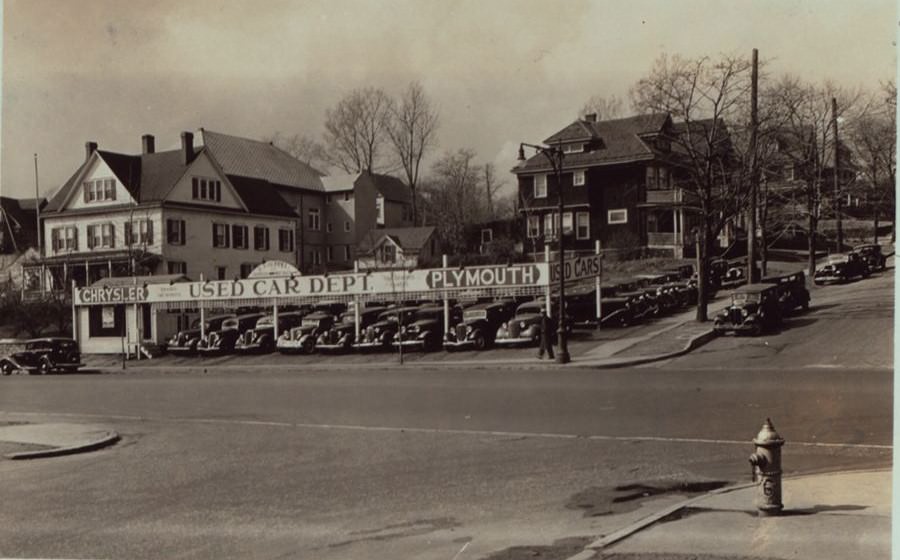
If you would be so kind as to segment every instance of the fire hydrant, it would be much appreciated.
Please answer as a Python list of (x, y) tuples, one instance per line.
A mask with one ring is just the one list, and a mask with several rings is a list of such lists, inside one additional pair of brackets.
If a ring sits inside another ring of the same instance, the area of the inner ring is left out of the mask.
[(771, 516), (778, 515), (783, 508), (782, 500), (781, 465), (781, 448), (785, 441), (776, 431), (768, 417), (753, 442), (756, 446), (756, 452), (749, 457), (752, 468), (754, 482), (758, 482), (756, 504), (759, 516)]

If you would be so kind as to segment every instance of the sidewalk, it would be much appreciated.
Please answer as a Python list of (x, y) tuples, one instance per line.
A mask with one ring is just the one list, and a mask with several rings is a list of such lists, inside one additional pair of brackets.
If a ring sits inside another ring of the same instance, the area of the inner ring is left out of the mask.
[(626, 531), (605, 536), (571, 559), (626, 555), (630, 558), (650, 558), (655, 556), (678, 555), (722, 557), (730, 556), (789, 559), (830, 559), (865, 558), (869, 560), (891, 558), (891, 470), (813, 475), (785, 479), (783, 483), (784, 512), (778, 517), (757, 517), (754, 503), (757, 486), (715, 492), (683, 503), (683, 507), (641, 530), (640, 523), (628, 528), (639, 530), (630, 534)]
[(115, 443), (119, 438), (118, 434), (104, 426), (89, 424), (61, 423), (21, 423), (23, 424), (0, 425), (0, 443), (12, 444), (11, 446), (3, 446), (4, 452), (10, 447), (12, 452), (3, 456), (8, 459), (28, 459), (58, 456), (95, 450)]

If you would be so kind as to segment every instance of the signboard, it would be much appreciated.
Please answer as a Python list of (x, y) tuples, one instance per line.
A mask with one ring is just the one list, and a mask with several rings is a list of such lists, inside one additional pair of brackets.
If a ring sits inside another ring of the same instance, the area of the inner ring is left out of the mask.
[(79, 288), (74, 291), (75, 303), (81, 305), (110, 305), (130, 303), (140, 303), (148, 301), (149, 291), (150, 286), (136, 285), (129, 285), (125, 286), (113, 286), (91, 287)]
[[(566, 259), (564, 262), (564, 278), (566, 282), (570, 282), (583, 279), (596, 277), (601, 275), (602, 264), (600, 255), (591, 255)], [(551, 263), (551, 282), (557, 282), (559, 277), (559, 267), (558, 263)]]
[(247, 277), (250, 279), (273, 277), (301, 276), (303, 274), (293, 265), (287, 262), (279, 260), (271, 260), (261, 264), (253, 269)]
[(549, 269), (546, 263), (485, 266), (452, 269), (399, 270), (312, 276), (276, 276), (227, 281), (184, 282), (170, 284), (156, 284), (108, 288), (76, 288), (75, 301), (76, 305), (94, 305), (124, 303), (143, 303), (192, 302), (272, 298), (326, 297), (357, 296), (419, 292), (548, 286)]

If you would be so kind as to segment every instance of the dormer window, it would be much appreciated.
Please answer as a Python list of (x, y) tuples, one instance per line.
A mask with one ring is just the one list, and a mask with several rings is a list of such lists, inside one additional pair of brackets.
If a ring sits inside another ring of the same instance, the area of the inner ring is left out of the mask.
[(192, 198), (195, 200), (221, 202), (221, 181), (214, 179), (199, 177), (192, 177)]
[(98, 179), (84, 182), (83, 186), (84, 202), (88, 203), (104, 201), (112, 201), (116, 200), (115, 180), (110, 178), (108, 179)]
[(562, 146), (563, 153), (580, 153), (584, 152), (585, 143), (574, 143), (572, 144), (567, 144)]
[(574, 171), (573, 176), (573, 186), (581, 186), (585, 185), (585, 170), (580, 170), (578, 171)]

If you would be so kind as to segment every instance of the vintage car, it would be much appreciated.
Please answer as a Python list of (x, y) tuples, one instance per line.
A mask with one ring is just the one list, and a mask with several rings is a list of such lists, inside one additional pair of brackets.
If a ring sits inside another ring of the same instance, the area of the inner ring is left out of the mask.
[(810, 295), (809, 291), (806, 287), (806, 280), (804, 272), (800, 271), (788, 275), (767, 277), (762, 279), (762, 283), (777, 284), (782, 288), (779, 298), (783, 316), (791, 315), (798, 307), (805, 311), (809, 309), (810, 301)]
[[(178, 332), (169, 340), (166, 348), (168, 352), (178, 355), (192, 355), (197, 353), (198, 345), (201, 339), (200, 319), (196, 319), (192, 323), (190, 328)], [(207, 333), (220, 329), (223, 322), (227, 319), (236, 316), (232, 314), (215, 315), (207, 319), (204, 327), (203, 332)]]
[(198, 343), (197, 351), (200, 355), (211, 356), (225, 354), (233, 352), (236, 342), (245, 332), (254, 328), (259, 319), (263, 317), (262, 313), (252, 312), (254, 313), (241, 314), (223, 321), (219, 330), (208, 331), (206, 337)]
[[(239, 353), (249, 354), (256, 353), (267, 353), (275, 351), (277, 340), (275, 336), (275, 320), (274, 315), (266, 315), (258, 320), (253, 329), (247, 329), (235, 343), (234, 350)], [(277, 314), (278, 333), (287, 332), (301, 324), (302, 320), (309, 313), (306, 311), (290, 311)]]
[(390, 349), (399, 330), (401, 325), (407, 325), (411, 323), (419, 306), (402, 306), (385, 309), (378, 317), (376, 321), (367, 327), (361, 341), (355, 347), (363, 350), (370, 349)]
[(780, 299), (781, 287), (775, 284), (760, 283), (747, 285), (739, 287), (733, 291), (731, 305), (717, 315), (714, 322), (714, 330), (719, 333), (747, 333), (753, 335), (758, 335), (764, 332), (778, 327), (782, 321), (782, 316)]
[[(341, 314), (340, 318), (329, 327), (320, 333), (316, 342), (316, 351), (323, 352), (348, 351), (352, 349), (356, 343), (356, 329), (355, 325), (356, 319), (354, 310), (352, 308)], [(362, 308), (359, 313), (360, 319), (360, 332), (363, 336), (367, 327), (377, 321), (379, 316), (386, 310), (384, 306)]]
[(632, 324), (640, 321), (648, 317), (658, 314), (659, 310), (659, 306), (654, 293), (648, 295), (647, 290), (641, 288), (637, 282), (633, 281), (626, 281), (608, 286), (614, 290), (617, 297), (626, 298), (629, 302), (629, 317), (628, 324)]
[(855, 278), (865, 278), (869, 276), (870, 272), (868, 266), (863, 258), (857, 253), (850, 252), (845, 254), (833, 254), (826, 258), (825, 262), (816, 268), (814, 279), (815, 285), (821, 285), (829, 283), (845, 282)]
[(601, 288), (601, 314), (600, 327), (608, 327), (612, 326), (625, 327), (634, 322), (634, 308), (633, 304), (636, 299), (632, 296), (624, 296), (620, 294), (621, 290), (618, 285), (603, 285)]
[[(506, 346), (539, 344), (541, 335), (541, 311), (545, 309), (545, 300), (539, 299), (523, 303), (519, 305), (513, 317), (498, 328), (495, 338), (495, 345), (502, 345)], [(555, 316), (550, 316), (551, 332), (551, 340), (555, 340), (557, 328), (556, 327), (557, 321)], [(567, 322), (566, 330), (571, 331), (571, 323)]]
[(512, 301), (500, 301), (498, 302), (477, 304), (464, 309), (462, 313), (462, 320), (447, 332), (444, 337), (444, 348), (448, 350), (455, 350), (469, 348), (477, 350), (484, 350), (493, 345), (497, 331), (501, 325), (512, 317), (515, 307)]
[(860, 255), (867, 264), (870, 271), (880, 270), (881, 271), (885, 270), (886, 266), (886, 257), (882, 252), (881, 246), (877, 244), (864, 244), (854, 247), (852, 252)]
[[(394, 339), (393, 345), (405, 348), (418, 349), (425, 351), (435, 351), (441, 348), (444, 336), (444, 306), (432, 305), (421, 306), (414, 315), (411, 322), (401, 326), (398, 334)], [(461, 320), (463, 311), (461, 307), (455, 305), (449, 307), (449, 326), (451, 330)]]
[(23, 371), (29, 373), (48, 374), (55, 371), (74, 372), (83, 366), (77, 342), (70, 338), (50, 337), (27, 340), (22, 350), (8, 354), (0, 358), (0, 374), (9, 375), (15, 371)]
[(279, 352), (287, 354), (292, 353), (302, 353), (311, 354), (315, 349), (319, 335), (331, 328), (335, 321), (335, 316), (325, 311), (315, 311), (304, 316), (299, 324), (283, 332), (277, 340), (276, 347)]

